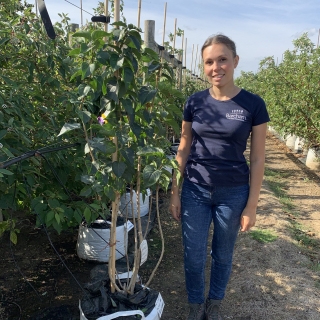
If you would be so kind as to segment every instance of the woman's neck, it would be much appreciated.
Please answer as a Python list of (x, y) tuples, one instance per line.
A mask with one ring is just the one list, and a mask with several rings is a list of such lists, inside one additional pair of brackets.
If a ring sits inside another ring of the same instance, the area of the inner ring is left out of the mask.
[(213, 86), (209, 89), (209, 91), (211, 95), (214, 99), (223, 101), (224, 100), (229, 100), (238, 94), (241, 90), (241, 89), (233, 84), (233, 85), (227, 88), (225, 87), (221, 88)]

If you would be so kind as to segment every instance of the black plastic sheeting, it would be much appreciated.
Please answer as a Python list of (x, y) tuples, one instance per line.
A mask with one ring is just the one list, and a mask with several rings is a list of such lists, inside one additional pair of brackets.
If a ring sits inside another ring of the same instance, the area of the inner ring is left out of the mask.
[[(159, 292), (144, 287), (139, 284), (135, 284), (135, 289), (133, 295), (118, 292), (112, 293), (110, 291), (110, 282), (106, 265), (96, 266), (91, 272), (91, 281), (85, 284), (84, 288), (88, 293), (87, 297), (81, 298), (81, 308), (83, 312), (88, 320), (94, 320), (100, 317), (121, 311), (140, 310), (147, 316), (149, 315), (154, 308)], [(133, 316), (119, 317), (118, 320), (136, 320), (142, 318), (138, 316)], [(127, 282), (125, 278), (122, 282)]]

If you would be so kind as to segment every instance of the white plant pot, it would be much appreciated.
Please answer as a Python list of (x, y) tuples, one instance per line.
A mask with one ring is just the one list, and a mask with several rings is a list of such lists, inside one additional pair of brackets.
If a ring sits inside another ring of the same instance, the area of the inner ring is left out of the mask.
[[(121, 317), (125, 317), (133, 315), (139, 315), (141, 316), (141, 320), (160, 320), (161, 318), (158, 313), (156, 308), (155, 307), (149, 315), (146, 318), (144, 314), (141, 310), (125, 311), (117, 312), (113, 314), (100, 317), (95, 320), (110, 320), (115, 319)], [(80, 320), (88, 320), (82, 310), (80, 305), (79, 303), (80, 315)]]
[(297, 138), (296, 135), (288, 135), (286, 138), (286, 146), (292, 150), (294, 150), (295, 146), (295, 142)]
[(295, 141), (294, 148), (294, 152), (296, 153), (300, 153), (302, 151), (302, 147), (301, 143), (302, 139), (299, 137), (297, 137)]
[[(110, 249), (109, 245), (110, 237), (110, 228), (91, 228), (80, 224), (79, 229), (77, 243), (76, 247), (79, 258), (92, 261), (103, 262), (108, 262)], [(121, 226), (116, 227), (116, 260), (123, 258), (127, 254), (128, 240), (128, 231), (132, 229), (132, 224), (129, 220), (127, 223)], [(105, 220), (96, 220), (95, 223), (105, 223)]]
[[(132, 219), (132, 208), (135, 219), (138, 215), (137, 198), (137, 194), (134, 190), (133, 192), (132, 199), (132, 204), (131, 201), (130, 192), (128, 192), (122, 195), (120, 199), (120, 204), (119, 209), (122, 215), (127, 216)], [(140, 217), (142, 217), (148, 214), (149, 212), (149, 203), (150, 191), (148, 188), (147, 193), (147, 195), (143, 196), (141, 192), (140, 195), (139, 200), (140, 204)], [(144, 202), (143, 200), (144, 197)]]
[(312, 170), (319, 170), (320, 168), (320, 160), (315, 149), (311, 148), (308, 151), (306, 161), (306, 166)]

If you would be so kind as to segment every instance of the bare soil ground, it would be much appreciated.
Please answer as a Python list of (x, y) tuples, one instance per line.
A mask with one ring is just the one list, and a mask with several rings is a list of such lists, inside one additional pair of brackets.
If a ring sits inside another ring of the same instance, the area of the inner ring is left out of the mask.
[[(278, 237), (274, 241), (262, 242), (254, 239), (252, 232), (240, 234), (237, 242), (233, 265), (233, 271), (222, 308), (224, 315), (223, 319), (254, 320), (270, 319), (275, 320), (320, 320), (320, 177), (309, 170), (281, 143), (272, 135), (268, 135), (267, 144), (266, 169), (281, 176), (282, 189), (287, 195), (292, 209), (288, 209), (267, 182), (263, 183), (258, 212), (258, 221), (253, 231), (262, 232), (266, 231)], [(43, 230), (34, 229), (33, 221), (22, 218), (19, 224), (21, 229), (17, 246), (10, 246), (8, 234), (0, 238), (0, 319), (56, 319), (79, 319), (78, 302), (82, 294), (79, 284), (89, 281), (89, 272), (96, 264), (80, 260), (76, 254), (77, 232), (63, 233), (60, 237), (50, 232), (52, 243), (63, 259), (74, 278), (70, 274), (50, 245), (48, 238)], [(168, 195), (162, 194), (161, 221), (165, 239), (165, 252), (163, 260), (150, 287), (161, 292), (165, 305), (162, 320), (185, 320), (188, 312), (188, 307), (184, 281), (183, 262), (180, 225), (171, 219), (168, 209)], [(148, 235), (149, 251), (148, 261), (141, 267), (140, 272), (143, 282), (147, 280), (160, 254), (161, 246), (158, 227), (156, 225)], [(60, 314), (52, 312), (56, 308), (60, 306)], [(207, 272), (209, 273), (210, 262), (208, 258)]]

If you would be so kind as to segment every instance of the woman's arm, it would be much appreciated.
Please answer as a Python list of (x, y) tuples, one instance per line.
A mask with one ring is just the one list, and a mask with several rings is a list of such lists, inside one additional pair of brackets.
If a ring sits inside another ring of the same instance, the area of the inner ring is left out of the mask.
[(267, 123), (265, 123), (257, 126), (253, 126), (251, 135), (250, 158), (250, 186), (249, 197), (245, 208), (242, 214), (241, 221), (241, 231), (247, 231), (255, 225), (256, 219), (256, 211), (261, 187), (264, 173), (265, 153), (265, 145), (266, 135)]
[[(182, 129), (180, 141), (176, 157), (181, 175), (183, 175), (184, 170), (187, 159), (190, 153), (191, 144), (192, 140), (192, 123), (184, 121), (182, 123)], [(176, 174), (174, 173), (172, 180), (170, 207), (169, 209), (172, 215), (175, 220), (180, 221), (181, 205), (179, 194), (179, 186), (177, 182)]]

